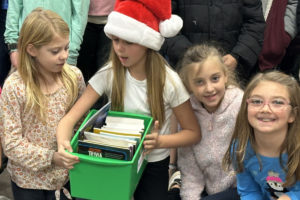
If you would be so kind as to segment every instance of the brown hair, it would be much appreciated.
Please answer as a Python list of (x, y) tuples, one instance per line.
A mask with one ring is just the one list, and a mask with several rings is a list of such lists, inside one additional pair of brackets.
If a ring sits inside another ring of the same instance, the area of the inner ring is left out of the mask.
[(231, 164), (235, 164), (234, 165), (238, 174), (244, 170), (243, 165), (245, 159), (246, 149), (249, 141), (256, 154), (257, 152), (255, 142), (254, 133), (253, 129), (249, 123), (247, 116), (248, 114), (246, 101), (250, 96), (252, 92), (257, 86), (260, 82), (267, 81), (278, 83), (286, 87), (288, 91), (289, 95), (290, 102), (292, 106), (292, 111), (295, 117), (295, 121), (288, 125), (288, 132), (280, 150), (280, 162), (282, 166), (282, 155), (283, 151), (287, 151), (288, 159), (287, 165), (283, 168), (286, 172), (286, 181), (284, 186), (290, 186), (295, 183), (296, 180), (300, 180), (300, 136), (299, 132), (300, 128), (300, 115), (299, 111), (300, 101), (300, 89), (297, 81), (292, 77), (277, 71), (271, 71), (273, 72), (261, 73), (257, 74), (250, 82), (245, 89), (243, 98), (240, 110), (238, 114), (232, 138), (228, 149), (224, 156), (223, 163), (224, 168), (228, 170)]
[[(162, 125), (165, 119), (165, 114), (163, 94), (166, 76), (166, 66), (167, 64), (163, 57), (157, 52), (151, 49), (147, 49), (146, 58), (146, 68), (147, 90), (147, 96), (151, 114), (154, 119), (159, 121), (160, 126)], [(124, 102), (125, 70), (112, 47), (111, 49), (110, 58), (113, 68), (113, 79), (111, 99), (112, 104), (111, 109), (118, 111), (123, 111), (124, 107)]]

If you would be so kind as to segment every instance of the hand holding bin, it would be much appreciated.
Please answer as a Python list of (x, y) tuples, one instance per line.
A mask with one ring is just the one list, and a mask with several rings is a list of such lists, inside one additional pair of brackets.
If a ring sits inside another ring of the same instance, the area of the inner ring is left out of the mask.
[[(78, 164), (74, 165), (73, 169), (69, 171), (70, 177), (71, 192), (72, 196), (81, 198), (97, 200), (107, 200), (105, 199), (114, 200), (129, 200), (131, 199), (147, 163), (143, 155), (143, 142), (146, 134), (148, 134), (153, 121), (152, 117), (141, 115), (123, 112), (108, 111), (108, 116), (135, 118), (144, 120), (144, 124), (145, 130), (140, 142), (131, 161), (120, 160), (108, 158), (101, 158), (75, 153), (71, 153), (79, 157), (80, 161)], [(73, 152), (77, 152), (79, 135), (82, 129), (88, 127), (95, 117), (96, 110), (92, 110), (88, 115), (78, 131), (76, 133), (71, 142)]]

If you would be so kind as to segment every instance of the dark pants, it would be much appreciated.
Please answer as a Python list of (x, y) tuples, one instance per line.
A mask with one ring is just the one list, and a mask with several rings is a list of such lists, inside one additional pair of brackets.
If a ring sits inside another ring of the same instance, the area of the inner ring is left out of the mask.
[(168, 187), (168, 182), (169, 174), (168, 176), (169, 157), (161, 161), (156, 162), (148, 163), (144, 171), (140, 181), (134, 194), (134, 200), (165, 200), (167, 199), (168, 191), (167, 193)]
[(283, 72), (292, 76), (299, 82), (299, 78), (300, 60), (300, 34), (298, 34), (291, 42), (282, 61), (279, 66), (279, 70)]
[(110, 50), (111, 43), (110, 39), (106, 36), (103, 29), (104, 29), (104, 25), (100, 24), (87, 23), (87, 24), (83, 38), (83, 40), (79, 54), (77, 65), (82, 72), (85, 80), (87, 82), (98, 70), (107, 61)]
[(2, 87), (5, 79), (7, 76), (9, 72), (11, 65), (10, 61), (9, 52), (7, 48), (7, 46), (4, 42), (4, 36), (6, 19), (6, 15), (7, 11), (1, 9), (0, 14), (0, 87)]
[[(82, 72), (85, 81), (88, 82), (91, 77), (107, 62), (109, 55), (111, 44), (111, 40), (105, 35), (104, 30), (104, 25), (102, 24), (87, 23), (87, 24), (83, 38), (83, 40), (79, 54), (77, 65)], [(106, 104), (108, 100), (107, 96), (103, 95), (95, 104), (92, 109), (99, 109)]]
[[(235, 188), (230, 188), (226, 190), (222, 192), (221, 192), (211, 195), (209, 195), (205, 192), (203, 192), (201, 196), (201, 200), (240, 200), (240, 198), (237, 192), (237, 189)], [(178, 188), (172, 188), (168, 193), (168, 200), (181, 200), (180, 195), (180, 189)], [(200, 197), (199, 198), (200, 200)]]
[[(12, 181), (11, 183), (13, 192), (14, 200), (55, 200), (55, 191), (53, 190), (43, 190), (29, 189), (25, 189), (18, 186)], [(60, 200), (68, 200), (68, 199), (63, 193), (61, 189), (60, 196)], [(64, 187), (70, 191), (70, 188), (69, 181)]]

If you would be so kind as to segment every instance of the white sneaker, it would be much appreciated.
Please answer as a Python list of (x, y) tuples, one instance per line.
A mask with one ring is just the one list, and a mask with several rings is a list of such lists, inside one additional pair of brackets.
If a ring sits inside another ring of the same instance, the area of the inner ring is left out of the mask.
[(173, 173), (169, 180), (168, 190), (170, 190), (174, 185), (178, 185), (180, 189), (181, 185), (181, 175), (180, 171), (177, 171)]

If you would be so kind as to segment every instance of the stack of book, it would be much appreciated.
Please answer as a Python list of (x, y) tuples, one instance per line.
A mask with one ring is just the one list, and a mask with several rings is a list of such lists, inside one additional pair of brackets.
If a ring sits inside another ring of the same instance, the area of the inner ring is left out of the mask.
[(113, 116), (107, 115), (109, 108), (109, 104), (107, 104), (94, 115), (90, 119), (86, 124), (81, 130), (80, 135), (78, 142), (78, 153), (85, 154), (92, 156), (110, 158), (129, 161), (133, 158), (135, 152), (140, 142), (144, 132), (144, 120), (140, 119), (124, 117)]

